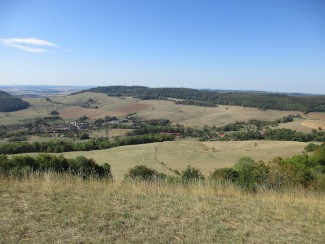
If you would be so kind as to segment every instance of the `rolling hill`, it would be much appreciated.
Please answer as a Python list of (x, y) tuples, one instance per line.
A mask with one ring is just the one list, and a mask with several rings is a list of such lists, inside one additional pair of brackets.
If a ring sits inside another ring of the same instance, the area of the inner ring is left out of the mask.
[(184, 88), (152, 88), (141, 86), (106, 86), (102, 87), (92, 88), (85, 91), (97, 92), (101, 92), (111, 96), (127, 96), (139, 98), (143, 100), (154, 99), (163, 100), (170, 98), (182, 99), (185, 101), (179, 101), (182, 103), (202, 106), (225, 105), (234, 105), (248, 107), (253, 107), (261, 109), (273, 109), (277, 110), (300, 111), (305, 113), (312, 112), (325, 112), (325, 96), (319, 95), (286, 94), (278, 93), (254, 92), (225, 92)]
[(27, 102), (26, 102), (19, 98), (11, 95), (9, 93), (2, 91), (0, 91), (0, 112), (9, 112), (21, 110), (29, 107), (31, 105)]

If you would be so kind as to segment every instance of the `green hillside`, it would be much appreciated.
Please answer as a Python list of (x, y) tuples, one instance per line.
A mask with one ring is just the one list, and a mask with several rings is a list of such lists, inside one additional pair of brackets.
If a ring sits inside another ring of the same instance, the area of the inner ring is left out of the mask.
[(2, 91), (0, 91), (0, 112), (10, 112), (19, 110), (24, 109), (29, 107), (29, 103), (24, 101), (21, 99), (17, 97), (13, 96), (6, 92)]
[[(261, 109), (273, 109), (277, 110), (300, 111), (305, 113), (312, 112), (325, 112), (325, 96), (294, 94), (271, 93), (259, 92), (230, 92), (206, 90), (201, 90), (185, 88), (152, 88), (140, 86), (108, 86), (102, 87), (92, 88), (86, 91), (107, 93), (110, 96), (131, 96), (145, 100), (152, 99), (165, 99), (170, 98), (185, 99), (181, 103), (189, 104), (193, 104), (201, 106), (211, 106), (220, 104), (225, 105), (235, 105), (247, 107), (255, 107)], [(204, 104), (198, 103), (200, 102), (204, 102)]]

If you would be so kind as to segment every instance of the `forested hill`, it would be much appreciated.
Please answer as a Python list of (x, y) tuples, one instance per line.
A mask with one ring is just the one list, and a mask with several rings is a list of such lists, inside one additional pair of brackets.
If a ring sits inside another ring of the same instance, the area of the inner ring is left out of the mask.
[(131, 96), (145, 100), (150, 99), (163, 99), (172, 98), (183, 99), (189, 101), (199, 101), (211, 104), (235, 105), (260, 108), (261, 109), (273, 109), (280, 110), (301, 111), (305, 113), (314, 111), (325, 112), (325, 96), (307, 95), (292, 95), (276, 93), (246, 92), (225, 92), (202, 90), (183, 88), (152, 88), (141, 86), (108, 86), (104, 87), (100, 87), (92, 88), (86, 91), (106, 93), (111, 96)]
[(10, 94), (3, 91), (0, 91), (0, 112), (8, 112), (15, 111), (27, 108), (29, 107), (29, 103), (24, 101), (21, 99), (17, 97), (10, 95)]

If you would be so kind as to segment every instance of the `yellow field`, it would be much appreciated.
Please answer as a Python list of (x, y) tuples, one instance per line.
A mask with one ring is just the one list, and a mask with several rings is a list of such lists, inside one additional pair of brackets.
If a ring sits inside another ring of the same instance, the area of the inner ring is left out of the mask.
[(302, 152), (307, 143), (295, 142), (259, 141), (225, 142), (201, 142), (194, 140), (180, 140), (178, 141), (146, 144), (125, 146), (103, 150), (83, 152), (67, 152), (62, 154), (68, 158), (73, 158), (80, 155), (95, 159), (99, 164), (108, 163), (112, 166), (113, 176), (120, 180), (128, 170), (136, 165), (142, 164), (156, 169), (161, 172), (170, 173), (165, 168), (155, 161), (155, 147), (157, 147), (157, 159), (165, 163), (168, 167), (182, 171), (189, 165), (201, 169), (206, 175), (215, 168), (226, 167), (231, 167), (240, 158), (244, 156), (249, 156), (256, 160), (269, 160), (278, 156), (285, 158), (298, 154)]

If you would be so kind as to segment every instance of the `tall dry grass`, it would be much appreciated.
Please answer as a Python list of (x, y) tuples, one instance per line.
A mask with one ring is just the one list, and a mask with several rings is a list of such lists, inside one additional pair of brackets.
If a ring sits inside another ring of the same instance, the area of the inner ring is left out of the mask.
[(178, 183), (171, 184), (166, 182), (154, 183), (121, 181), (117, 182), (94, 180), (83, 180), (79, 178), (66, 175), (59, 175), (47, 173), (21, 178), (0, 178), (0, 242), (6, 243), (15, 242), (42, 243), (53, 242), (60, 243), (75, 242), (136, 243), (174, 243), (178, 242), (195, 243), (236, 243), (240, 242), (263, 243), (325, 243), (325, 197), (324, 193), (307, 192), (299, 189), (283, 192), (261, 191), (255, 194), (244, 192), (232, 185), (193, 183), (185, 185)]

